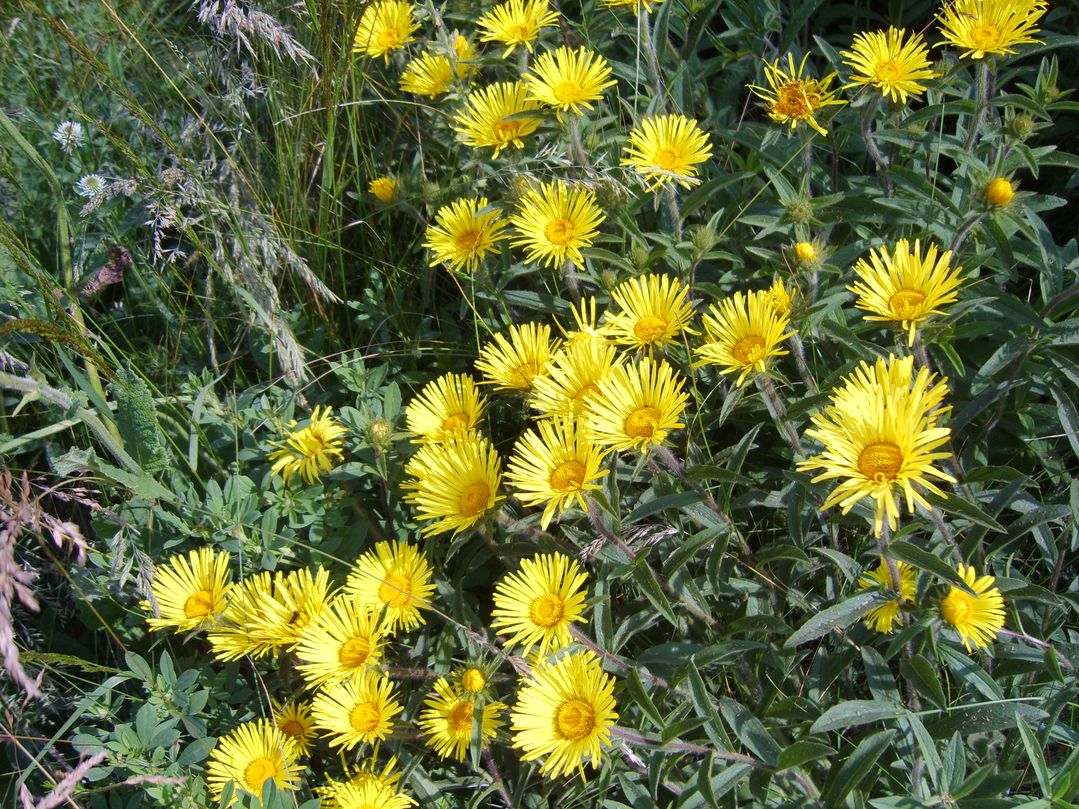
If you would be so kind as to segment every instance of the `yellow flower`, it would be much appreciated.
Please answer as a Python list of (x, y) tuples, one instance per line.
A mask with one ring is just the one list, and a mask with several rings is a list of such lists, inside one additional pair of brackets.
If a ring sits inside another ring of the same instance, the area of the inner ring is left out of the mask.
[(1014, 197), (1015, 191), (1013, 184), (1007, 179), (1003, 177), (997, 177), (992, 180), (986, 185), (985, 192), (985, 200), (988, 205), (994, 207), (1002, 207), (1008, 205)]
[(354, 597), (360, 607), (379, 616), (386, 631), (392, 633), (400, 629), (407, 631), (422, 624), (424, 620), (421, 612), (431, 609), (430, 598), (436, 587), (431, 581), (432, 570), (426, 556), (413, 545), (405, 542), (378, 542), (358, 558), (349, 574), (345, 588), (346, 593)]
[(928, 47), (919, 33), (915, 33), (905, 43), (903, 40), (907, 32), (901, 28), (889, 27), (887, 31), (855, 33), (851, 51), (841, 51), (844, 61), (851, 69), (851, 82), (843, 87), (871, 86), (877, 88), (883, 95), (906, 104), (909, 96), (920, 96), (926, 88), (920, 81), (935, 78), (938, 74), (930, 68)]
[[(900, 596), (872, 610), (866, 615), (865, 623), (880, 634), (892, 634), (896, 625), (901, 624), (900, 614), (901, 602), (908, 603), (913, 601), (916, 592), (917, 570), (904, 562), (896, 562), (900, 577)], [(893, 582), (889, 568), (885, 560), (881, 559), (878, 567), (863, 574), (858, 581), (860, 591), (882, 587), (893, 591)]]
[(566, 655), (553, 664), (536, 666), (530, 678), (525, 679), (519, 689), (517, 702), (511, 712), (511, 729), (514, 735), (513, 746), (523, 751), (522, 760), (530, 761), (547, 756), (540, 773), (552, 779), (579, 771), (583, 779), (586, 760), (593, 768), (597, 767), (602, 756), (602, 748), (610, 745), (610, 730), (619, 720), (613, 695), (614, 679), (602, 671), (599, 660), (592, 652), (584, 651)]
[(575, 328), (567, 330), (558, 324), (565, 337), (567, 346), (572, 346), (584, 342), (597, 341), (601, 343), (607, 342), (607, 336), (597, 325), (597, 303), (594, 296), (585, 296), (575, 305), (571, 305), (571, 311), (574, 321)]
[(687, 189), (700, 182), (695, 166), (707, 160), (711, 155), (708, 137), (700, 128), (696, 120), (677, 114), (669, 114), (643, 118), (642, 122), (630, 131), (621, 165), (631, 167), (644, 178), (649, 190), (654, 190), (664, 185), (676, 183)]
[(526, 247), (526, 261), (557, 267), (567, 260), (580, 269), (584, 267), (584, 258), (580, 249), (590, 247), (605, 216), (595, 202), (594, 192), (556, 180), (528, 190), (518, 205), (518, 211), (510, 220), (518, 235), (511, 241), (511, 245)]
[(296, 748), (294, 742), (280, 733), (274, 723), (266, 718), (242, 724), (223, 737), (219, 738), (209, 758), (206, 780), (215, 801), (220, 798), (224, 786), (230, 781), (234, 782), (237, 791), (261, 799), (262, 789), (265, 782), (272, 779), (279, 789), (296, 790), (298, 777), (304, 767), (296, 762)]
[(457, 679), (462, 690), (467, 693), (472, 694), (480, 694), (485, 688), (489, 678), (482, 668), (470, 667), (461, 672)]
[(564, 648), (571, 643), (570, 624), (584, 621), (587, 597), (584, 587), (588, 577), (575, 561), (559, 553), (537, 555), (532, 559), (522, 560), (520, 570), (505, 577), (495, 587), (491, 626), (499, 635), (510, 636), (505, 642), (506, 649), (520, 643), (525, 654), (538, 645), (538, 653), (542, 655)]
[(819, 255), (819, 251), (813, 242), (804, 242), (797, 242), (794, 246), (794, 252), (796, 260), (801, 264), (806, 265), (813, 265), (818, 261)]
[[(342, 784), (337, 786), (333, 793), (334, 809), (407, 809), (417, 802), (409, 796), (396, 792), (391, 788), (369, 781), (361, 784)], [(323, 809), (331, 809), (324, 802)]]
[(602, 488), (596, 481), (602, 479), (608, 471), (600, 465), (607, 452), (595, 446), (575, 419), (568, 417), (540, 421), (536, 429), (528, 430), (519, 438), (509, 463), (507, 482), (525, 506), (545, 506), (540, 525), (545, 531), (555, 513), (562, 514), (575, 503), (583, 510), (586, 506), (583, 493)]
[(531, 99), (563, 112), (569, 111), (577, 114), (593, 109), (592, 102), (600, 99), (604, 89), (615, 84), (615, 80), (609, 78), (612, 70), (604, 57), (582, 46), (576, 50), (561, 45), (554, 53), (543, 53), (536, 61), (529, 72), (522, 77)]
[[(189, 632), (213, 625), (226, 607), (233, 587), (229, 567), (231, 555), (226, 552), (218, 553), (208, 546), (171, 557), (168, 562), (155, 570), (151, 591), (158, 608), (158, 617), (151, 617), (146, 620), (152, 631), (170, 629), (176, 632)], [(143, 609), (150, 609), (150, 602), (142, 602)]]
[(870, 262), (860, 258), (854, 269), (860, 280), (846, 288), (858, 295), (857, 306), (874, 314), (864, 316), (866, 320), (884, 322), (898, 322), (908, 333), (908, 344), (913, 345), (917, 325), (932, 315), (942, 313), (942, 307), (957, 300), (957, 290), (961, 284), (962, 267), (950, 268), (951, 250), (938, 255), (936, 245), (930, 245), (923, 258), (920, 241), (916, 240), (912, 250), (907, 239), (900, 239), (890, 253), (886, 246), (870, 252)]
[(959, 563), (958, 573), (974, 593), (973, 595), (962, 588), (953, 586), (941, 602), (940, 609), (942, 618), (958, 632), (968, 652), (975, 648), (985, 648), (995, 639), (1005, 622), (1004, 600), (998, 588), (994, 587), (995, 578), (987, 575), (976, 578), (975, 568)]
[[(397, 762), (396, 757), (390, 757), (380, 773), (374, 754), (373, 756), (355, 768), (346, 763), (344, 765), (346, 780), (343, 782), (328, 778), (326, 785), (314, 787), (315, 794), (321, 798), (321, 809), (342, 809), (347, 806), (362, 809), (365, 805), (364, 801), (378, 809), (404, 809), (417, 803), (414, 799), (398, 791), (397, 786), (402, 774), (396, 770)], [(345, 803), (338, 803), (339, 792), (345, 797)]]
[(535, 379), (533, 395), (530, 401), (532, 407), (545, 417), (564, 416), (581, 416), (590, 404), (600, 396), (599, 384), (621, 361), (614, 346), (601, 339), (586, 341), (576, 341), (567, 345), (553, 357), (546, 374)]
[(486, 381), (494, 385), (497, 390), (512, 391), (526, 391), (531, 388), (536, 377), (544, 372), (553, 353), (558, 349), (559, 341), (552, 342), (549, 326), (536, 323), (509, 326), (509, 340), (502, 334), (495, 334), (492, 342), (483, 347), (475, 364), (476, 369), (482, 373)]
[(522, 45), (531, 52), (533, 43), (537, 38), (542, 28), (554, 25), (558, 19), (558, 13), (549, 9), (549, 0), (507, 0), (479, 18), (476, 23), (481, 32), (481, 40), (498, 42), (507, 46), (503, 54), (503, 58), (508, 57), (516, 46)]
[(626, 7), (632, 6), (635, 13), (640, 15), (642, 8), (648, 12), (652, 12), (652, 6), (661, 4), (665, 0), (604, 0), (604, 5), (611, 8)]
[(597, 383), (598, 395), (589, 402), (587, 423), (595, 443), (621, 451), (634, 450), (644, 452), (665, 442), (669, 432), (684, 426), (678, 419), (687, 404), (688, 396), (683, 390), (684, 380), (663, 360), (656, 362), (645, 356), (637, 365), (621, 365), (614, 367), (608, 375)]
[(278, 443), (279, 449), (269, 452), (268, 459), (272, 464), (272, 472), (281, 475), (287, 485), (294, 474), (298, 474), (304, 483), (311, 485), (320, 481), (321, 475), (332, 470), (335, 461), (343, 459), (343, 437), (348, 431), (331, 416), (332, 408), (327, 406), (323, 409), (315, 408), (308, 426), (290, 433), (284, 442)]
[(359, 676), (369, 667), (378, 663), (385, 640), (384, 630), (377, 612), (351, 595), (347, 594), (337, 598), (301, 632), (295, 654), (299, 661), (298, 668), (308, 686), (313, 689)]
[(423, 53), (408, 64), (400, 77), (399, 84), (400, 90), (431, 98), (445, 94), (450, 90), (455, 77), (454, 67), (448, 57), (440, 54)]
[(952, 45), (963, 51), (961, 56), (976, 59), (982, 59), (989, 55), (1001, 56), (1016, 53), (1015, 45), (1037, 42), (1031, 35), (1038, 32), (1036, 24), (1047, 10), (1047, 4), (1041, 0), (952, 0), (944, 3), (936, 16), (941, 25), (942, 43)]
[[(432, 747), (440, 758), (450, 757), (462, 762), (473, 737), (477, 704), (472, 695), (457, 692), (446, 679), (439, 677), (433, 685), (435, 694), (427, 697), (424, 708), (417, 720), (417, 724), (428, 746)], [(491, 702), (482, 706), (478, 736), (481, 745), (494, 736), (501, 723), (499, 715), (506, 707), (502, 702)]]
[(476, 49), (472, 42), (465, 36), (455, 32), (453, 36), (453, 46), (455, 66), (455, 70), (459, 78), (465, 79), (475, 73), (477, 68), (473, 62), (477, 56)]
[(789, 125), (793, 131), (800, 122), (805, 122), (820, 134), (827, 135), (827, 130), (817, 121), (816, 113), (825, 107), (847, 103), (834, 97), (835, 91), (828, 88), (837, 74), (833, 73), (820, 80), (803, 75), (808, 53), (796, 69), (793, 56), (787, 53), (788, 68), (784, 71), (778, 58), (774, 63), (765, 62), (764, 67), (768, 88), (749, 84), (749, 89), (764, 101), (770, 118), (777, 123)]
[(415, 436), (417, 441), (425, 443), (438, 443), (465, 436), (474, 430), (488, 403), (487, 398), (481, 394), (475, 381), (468, 375), (446, 374), (427, 384), (406, 408), (406, 429)]
[(316, 693), (311, 706), (317, 729), (329, 737), (329, 744), (347, 751), (364, 742), (371, 743), (385, 739), (392, 731), (394, 724), (393, 718), (404, 709), (396, 700), (392, 681), (369, 669), (365, 674), (356, 679), (350, 679)]
[(273, 717), (278, 730), (285, 738), (290, 739), (294, 743), (297, 756), (309, 756), (311, 747), (311, 741), (315, 735), (314, 723), (311, 714), (310, 702), (305, 700), (290, 702), (283, 706), (275, 706)]
[(951, 409), (940, 405), (948, 391), (945, 381), (934, 382), (925, 368), (913, 376), (913, 357), (898, 359), (891, 355), (888, 360), (878, 359), (874, 367), (863, 362), (838, 391), (833, 391), (831, 405), (811, 418), (815, 426), (804, 433), (824, 444), (824, 452), (798, 464), (799, 471), (823, 469), (812, 481), (839, 479), (839, 483), (822, 505), (823, 510), (837, 504), (845, 515), (866, 496), (875, 499), (874, 533), (880, 535), (886, 517), (892, 531), (897, 529), (900, 510), (898, 493), (905, 495), (908, 509), (913, 512), (916, 502), (928, 510), (930, 506), (917, 486), (942, 495), (933, 479), (954, 482), (954, 478), (932, 466), (934, 461), (948, 457), (950, 453), (935, 451), (949, 440), (950, 429), (938, 426), (939, 419)]
[(793, 297), (798, 294), (797, 287), (787, 288), (781, 279), (777, 278), (766, 292), (771, 306), (780, 317), (789, 317), (793, 307)]
[(602, 330), (618, 344), (649, 352), (655, 348), (670, 344), (684, 331), (694, 333), (688, 326), (695, 312), (688, 299), (689, 288), (679, 280), (666, 275), (647, 274), (632, 278), (622, 283), (612, 291), (611, 298), (617, 309), (606, 313), (607, 323)]
[(398, 191), (398, 184), (395, 178), (388, 175), (372, 179), (368, 186), (368, 191), (384, 204), (388, 204), (392, 202), (396, 199)]
[(420, 25), (414, 18), (414, 8), (411, 3), (400, 0), (376, 0), (365, 8), (354, 39), (353, 51), (374, 58), (383, 57), (387, 65), (391, 51), (402, 49), (405, 45), (413, 40), (412, 34)]
[(504, 498), (496, 495), (501, 479), (499, 455), (485, 438), (473, 434), (460, 439), (440, 444), (425, 445), (410, 461), (404, 470), (413, 478), (401, 485), (410, 492), (404, 497), (404, 501), (415, 506), (417, 520), (429, 523), (420, 529), (422, 535), (427, 536), (451, 532), (455, 535), (478, 522), (484, 515), (499, 505)]
[(736, 384), (740, 388), (751, 372), (766, 373), (769, 359), (790, 353), (781, 347), (782, 342), (790, 336), (788, 315), (780, 313), (774, 305), (770, 291), (752, 291), (745, 295), (740, 291), (710, 307), (702, 319), (707, 341), (693, 351), (698, 358), (694, 365), (716, 364), (724, 374), (739, 374)]
[(469, 272), (475, 272), (481, 259), (489, 253), (499, 255), (501, 250), (498, 244), (504, 238), (503, 232), (508, 224), (501, 219), (502, 209), (489, 206), (487, 197), (461, 199), (439, 209), (436, 215), (437, 224), (427, 225), (425, 246), (432, 251), (431, 267), (443, 262), (458, 271), (465, 267)]
[(459, 140), (473, 148), (493, 148), (493, 156), (497, 157), (501, 151), (511, 146), (523, 149), (525, 137), (535, 131), (542, 121), (542, 116), (525, 114), (540, 109), (540, 104), (527, 98), (525, 85), (519, 81), (497, 83), (468, 94), (464, 109), (455, 115), (454, 124)]

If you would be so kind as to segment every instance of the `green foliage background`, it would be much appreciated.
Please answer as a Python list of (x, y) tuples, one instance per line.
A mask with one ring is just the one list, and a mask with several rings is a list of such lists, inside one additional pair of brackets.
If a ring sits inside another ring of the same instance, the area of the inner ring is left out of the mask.
[[(848, 517), (818, 511), (827, 487), (811, 484), (754, 388), (735, 389), (711, 370), (695, 374), (690, 416), (674, 447), (687, 475), (622, 462), (598, 500), (606, 528), (639, 550), (632, 564), (579, 514), (540, 532), (537, 513), (510, 504), (479, 534), (429, 540), (441, 613), (393, 651), (400, 668), (446, 672), (452, 662), (482, 657), (492, 586), (517, 560), (539, 549), (588, 550), (592, 610), (588, 629), (617, 679), (620, 724), (641, 738), (617, 743), (594, 778), (551, 784), (499, 743), (500, 774), (515, 806), (1026, 807), (1072, 806), (1079, 792), (1077, 740), (1079, 433), (1079, 251), (1076, 240), (1079, 107), (1073, 99), (1079, 10), (1053, 3), (1036, 44), (999, 63), (997, 89), (976, 140), (975, 68), (934, 49), (944, 76), (916, 104), (878, 115), (875, 136), (892, 164), (884, 177), (867, 156), (860, 105), (841, 108), (812, 143), (769, 122), (744, 87), (761, 81), (760, 58), (812, 51), (817, 76), (838, 69), (853, 32), (894, 24), (936, 35), (931, 2), (668, 0), (653, 15), (663, 79), (662, 103), (649, 83), (632, 16), (589, 2), (560, 4), (566, 24), (543, 41), (591, 44), (609, 59), (620, 82), (583, 125), (591, 172), (572, 166), (553, 117), (528, 149), (495, 160), (456, 143), (448, 114), (458, 95), (427, 105), (396, 91), (400, 67), (354, 58), (349, 48), (362, 3), (262, 3), (308, 55), (273, 37), (216, 35), (189, 4), (149, 0), (21, 0), (0, 10), (0, 210), (0, 453), (12, 473), (29, 472), (45, 509), (75, 523), (92, 547), (85, 568), (27, 529), (16, 544), (16, 560), (39, 573), (40, 612), (15, 609), (16, 641), (29, 672), (43, 674), (41, 701), (0, 679), (5, 797), (12, 805), (24, 784), (39, 796), (82, 751), (108, 750), (75, 799), (89, 807), (208, 806), (200, 772), (216, 737), (261, 711), (272, 669), (213, 663), (202, 640), (149, 637), (139, 605), (154, 562), (203, 543), (234, 552), (248, 571), (324, 563), (340, 574), (375, 539), (419, 536), (398, 489), (409, 438), (372, 439), (375, 419), (402, 428), (402, 406), (432, 377), (468, 370), (487, 336), (514, 322), (568, 317), (563, 279), (503, 253), (472, 278), (429, 267), (422, 234), (441, 204), (477, 192), (510, 205), (524, 178), (585, 175), (609, 218), (577, 281), (605, 302), (612, 284), (646, 270), (693, 277), (696, 300), (793, 278), (808, 296), (796, 314), (812, 386), (782, 362), (776, 381), (798, 432), (856, 362), (898, 350), (895, 335), (861, 318), (846, 290), (852, 264), (872, 246), (906, 237), (959, 245), (958, 261), (974, 276), (956, 305), (923, 332), (930, 362), (950, 380), (954, 447), (963, 476), (936, 512), (905, 518), (892, 552), (924, 571), (911, 624), (893, 638), (875, 635), (859, 621), (868, 601), (855, 593), (858, 574), (878, 557), (862, 506)], [(659, 103), (699, 120), (714, 148), (700, 187), (680, 195), (679, 219), (617, 167), (626, 130)], [(979, 569), (990, 568), (1007, 600), (1009, 637), (972, 656), (939, 630), (935, 606), (950, 579), (946, 534)], [(289, 488), (269, 473), (266, 451), (317, 404), (332, 404), (351, 431), (346, 461), (321, 485)], [(482, 764), (442, 765), (407, 733), (388, 746), (401, 757), (406, 787), (425, 806), (496, 806), (503, 800)], [(122, 281), (85, 300), (76, 285), (106, 262), (114, 244), (134, 255)], [(504, 458), (527, 421), (523, 403), (498, 401), (487, 426)], [(816, 236), (829, 247), (815, 280), (796, 272), (789, 246)], [(986, 181), (1014, 175), (1022, 193), (1004, 210), (984, 208)], [(109, 179), (111, 197), (84, 210), (74, 185), (90, 171)], [(390, 170), (401, 181), (401, 200), (385, 207), (365, 191), (368, 181)], [(82, 122), (88, 143), (68, 156), (50, 136), (62, 119)], [(472, 30), (474, 3), (431, 4), (450, 29)], [(481, 62), (485, 82), (514, 73), (491, 46)], [(414, 718), (430, 685), (405, 681), (406, 717)], [(498, 692), (512, 703), (512, 669), (503, 665)], [(312, 798), (272, 795), (282, 807)]]

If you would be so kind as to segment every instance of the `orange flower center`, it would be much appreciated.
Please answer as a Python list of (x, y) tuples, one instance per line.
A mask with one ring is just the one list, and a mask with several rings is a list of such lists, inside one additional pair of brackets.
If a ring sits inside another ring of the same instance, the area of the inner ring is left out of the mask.
[(267, 758), (261, 757), (253, 760), (245, 766), (243, 773), (243, 780), (245, 788), (254, 795), (261, 795), (262, 786), (266, 780), (275, 776), (277, 771), (276, 764)]
[(969, 594), (954, 587), (941, 603), (941, 612), (946, 621), (955, 626), (959, 626), (967, 622), (974, 613), (974, 603), (976, 599)]
[(555, 729), (562, 738), (573, 741), (581, 740), (591, 734), (596, 725), (595, 718), (595, 711), (590, 703), (582, 699), (574, 698), (562, 703), (557, 710), (555, 717)]
[(444, 420), (442, 425), (442, 429), (447, 432), (459, 432), (467, 429), (469, 421), (467, 413), (462, 411), (451, 415)]
[(571, 104), (581, 99), (584, 95), (582, 86), (574, 80), (565, 80), (555, 85), (552, 89), (552, 94), (557, 101), (563, 104)]
[(534, 35), (531, 26), (524, 24), (509, 25), (505, 29), (504, 39), (507, 43), (514, 42), (527, 42), (534, 38)]
[(783, 85), (776, 92), (777, 99), (772, 106), (772, 111), (776, 114), (796, 119), (803, 120), (811, 116), (813, 108), (804, 83), (798, 79)]
[(366, 664), (370, 656), (371, 648), (369, 639), (364, 637), (353, 637), (346, 641), (339, 650), (339, 660), (341, 665), (346, 668), (353, 669), (358, 668)]
[(678, 151), (668, 146), (659, 148), (655, 153), (654, 158), (655, 165), (659, 168), (668, 171), (676, 171), (681, 162), (681, 156)]
[(867, 446), (860, 454), (857, 463), (858, 470), (868, 479), (881, 483), (894, 480), (903, 466), (903, 457), (899, 447), (889, 442), (878, 442)]
[(463, 252), (475, 253), (482, 243), (483, 237), (482, 230), (471, 228), (460, 232), (454, 238), (454, 244), (457, 249)]
[(485, 511), (488, 507), (490, 499), (490, 489), (485, 482), (477, 482), (467, 487), (460, 498), (460, 512), (463, 517), (474, 517)]
[(379, 587), (378, 594), (379, 600), (391, 608), (402, 609), (411, 603), (412, 583), (409, 578), (396, 573), (389, 573), (383, 580)]
[(521, 121), (517, 120), (507, 120), (503, 119), (493, 126), (494, 140), (499, 144), (507, 144), (519, 140), (522, 126)]
[(653, 315), (643, 315), (634, 326), (634, 335), (643, 343), (653, 343), (659, 340), (666, 334), (668, 327), (668, 321), (660, 317)]
[(280, 727), (280, 731), (285, 735), (298, 740), (302, 740), (305, 734), (303, 725), (298, 720), (290, 719), (283, 723)]
[(573, 222), (567, 218), (556, 218), (549, 221), (544, 229), (544, 233), (548, 241), (555, 245), (566, 246), (575, 237), (575, 227)]
[(362, 702), (350, 710), (349, 715), (349, 722), (352, 728), (359, 733), (370, 733), (376, 729), (380, 723), (381, 715), (376, 704), (368, 702)]
[(990, 25), (976, 25), (969, 28), (969, 40), (974, 46), (974, 50), (992, 50), (1000, 46), (1000, 30), (996, 26)]
[(401, 41), (401, 36), (397, 28), (390, 26), (382, 29), (378, 34), (376, 40), (378, 46), (383, 49), (390, 49), (398, 46)]
[(447, 717), (447, 722), (451, 729), (459, 733), (463, 733), (470, 732), (473, 724), (474, 704), (473, 700), (462, 700), (456, 704), (449, 711)]
[(752, 334), (737, 341), (730, 350), (741, 365), (752, 366), (764, 359), (766, 352), (766, 342), (760, 335)]
[(633, 411), (626, 419), (624, 423), (624, 430), (627, 435), (633, 438), (652, 438), (661, 416), (660, 410), (650, 406), (644, 406)]
[(190, 619), (198, 618), (203, 619), (212, 614), (214, 605), (214, 599), (211, 591), (204, 589), (193, 594), (185, 601), (183, 609), (186, 617)]
[(599, 394), (599, 389), (596, 384), (589, 382), (583, 386), (574, 394), (573, 399), (578, 405), (582, 406), (587, 398)]
[(890, 59), (878, 63), (875, 67), (874, 75), (877, 80), (884, 83), (892, 83), (897, 81), (903, 72), (894, 60)]
[(901, 288), (889, 298), (889, 307), (899, 320), (907, 321), (917, 318), (921, 313), (921, 309), (926, 300), (926, 296), (922, 291), (908, 288)]
[(564, 603), (559, 596), (552, 594), (545, 594), (532, 601), (529, 607), (529, 618), (532, 623), (538, 626), (549, 629), (555, 626), (562, 620), (564, 613)]
[(582, 487), (586, 471), (585, 465), (574, 458), (559, 464), (552, 472), (550, 478), (550, 486), (558, 492), (578, 491)]

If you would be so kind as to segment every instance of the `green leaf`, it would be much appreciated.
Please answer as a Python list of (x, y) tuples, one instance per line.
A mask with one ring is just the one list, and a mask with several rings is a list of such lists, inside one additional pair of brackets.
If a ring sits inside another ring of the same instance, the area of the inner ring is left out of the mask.
[(213, 737), (206, 737), (201, 739), (197, 739), (186, 746), (180, 754), (177, 760), (178, 764), (184, 767), (188, 767), (200, 763), (206, 759), (217, 743), (217, 739)]
[(845, 628), (888, 599), (885, 595), (877, 592), (866, 592), (854, 596), (838, 604), (832, 606), (814, 615), (789, 637), (783, 646), (792, 648), (820, 637), (832, 631)]
[(782, 770), (797, 767), (809, 762), (833, 755), (837, 752), (834, 748), (820, 742), (809, 740), (801, 740), (789, 746), (780, 753), (777, 760), (777, 769)]
[(900, 670), (903, 677), (924, 697), (938, 707), (945, 707), (947, 703), (938, 673), (928, 659), (919, 654), (914, 654), (908, 659), (901, 660)]
[(1042, 793), (1046, 797), (1051, 796), (1053, 792), (1051, 775), (1043, 753), (1043, 745), (1039, 743), (1035, 735), (1021, 716), (1016, 712), (1016, 725), (1030, 761)]
[(826, 787), (823, 794), (825, 806), (840, 806), (848, 794), (859, 786), (869, 775), (875, 766), (881, 766), (880, 759), (886, 749), (890, 746), (895, 735), (895, 730), (885, 730), (873, 734), (863, 739), (838, 770), (832, 780)]
[(719, 705), (721, 714), (743, 744), (760, 759), (770, 765), (775, 765), (781, 749), (762, 723), (744, 706), (734, 700), (722, 697)]
[(962, 588), (967, 588), (966, 584), (955, 568), (935, 555), (905, 541), (896, 541), (889, 544), (888, 553), (892, 558), (906, 563)]
[(970, 706), (959, 706), (951, 709), (942, 717), (927, 718), (926, 727), (935, 738), (947, 738), (957, 731), (965, 737), (973, 734), (1010, 729), (1016, 726), (1019, 718), (1035, 726), (1049, 717), (1046, 712), (1030, 704), (1022, 702), (1006, 701), (995, 703), (987, 703)]
[(908, 712), (903, 706), (890, 701), (878, 700), (850, 700), (831, 707), (815, 721), (810, 729), (811, 733), (824, 733), (904, 716)]
[(948, 494), (942, 497), (930, 492), (927, 496), (928, 501), (932, 504), (969, 520), (990, 530), (1005, 533), (1004, 527), (981, 509), (964, 499)]

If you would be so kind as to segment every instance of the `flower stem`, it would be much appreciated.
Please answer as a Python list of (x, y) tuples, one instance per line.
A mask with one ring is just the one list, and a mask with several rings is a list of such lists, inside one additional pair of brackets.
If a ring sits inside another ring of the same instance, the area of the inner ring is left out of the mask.
[(756, 375), (755, 382), (775, 423), (780, 429), (788, 443), (797, 455), (802, 455), (803, 451), (798, 433), (788, 416), (778, 391), (771, 379), (763, 375)]
[(583, 175), (591, 170), (591, 165), (586, 155), (583, 145), (580, 129), (580, 116), (571, 112), (567, 114), (567, 134), (570, 142), (572, 159), (576, 160)]
[(987, 215), (983, 212), (970, 216), (961, 226), (957, 232), (949, 248), (950, 252), (954, 254), (959, 250), (966, 237), (973, 228), (979, 224), (982, 219)]
[(873, 120), (879, 108), (881, 97), (877, 95), (866, 107), (862, 122), (862, 131), (868, 152), (876, 165), (883, 179), (886, 197), (892, 195), (892, 183), (888, 173), (889, 167), (886, 159), (881, 152), (876, 143), (873, 132)]
[(983, 58), (978, 64), (976, 80), (976, 90), (975, 109), (964, 146), (964, 151), (968, 153), (975, 147), (988, 104), (989, 84), (989, 69), (988, 60)]
[(892, 588), (901, 602), (902, 599), (901, 577), (898, 566), (895, 560), (889, 554), (890, 526), (886, 514), (882, 521), (881, 531), (877, 536), (878, 545), (881, 556), (888, 568), (891, 580), (891, 590)]
[(638, 16), (639, 24), (639, 38), (645, 53), (647, 71), (652, 82), (655, 95), (654, 101), (656, 109), (661, 112), (666, 108), (665, 97), (659, 64), (658, 55), (654, 40), (654, 34), (648, 10), (643, 8)]
[(676, 243), (682, 241), (682, 221), (679, 204), (677, 198), (677, 193), (672, 183), (667, 183), (665, 194), (668, 209), (672, 223), (673, 233)]

